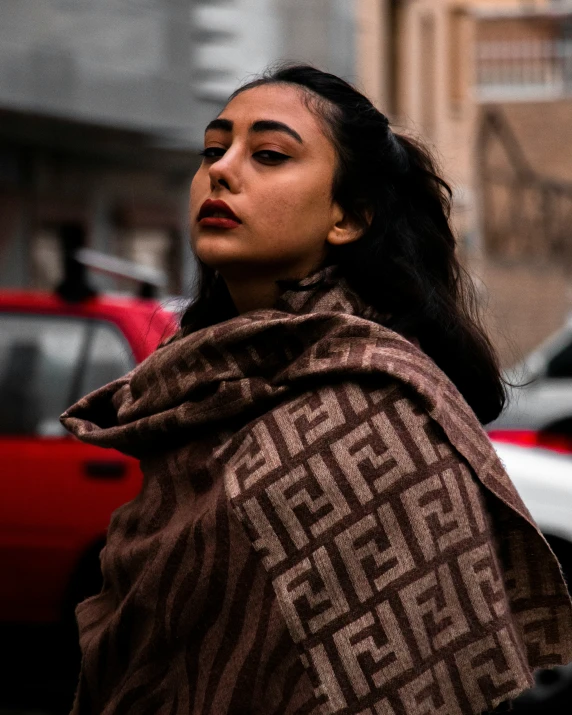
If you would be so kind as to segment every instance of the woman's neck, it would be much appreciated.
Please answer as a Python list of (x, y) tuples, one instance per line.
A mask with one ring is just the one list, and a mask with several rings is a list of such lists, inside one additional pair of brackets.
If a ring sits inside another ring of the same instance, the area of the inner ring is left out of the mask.
[(281, 290), (275, 280), (269, 280), (268, 277), (257, 279), (252, 277), (245, 280), (233, 280), (225, 279), (229, 293), (238, 313), (242, 314), (250, 311), (262, 309), (269, 309), (274, 306)]
[(274, 270), (267, 268), (262, 274), (259, 270), (249, 270), (243, 266), (235, 270), (219, 270), (225, 282), (232, 300), (238, 313), (241, 314), (249, 311), (273, 308), (278, 298), (284, 289), (280, 285), (281, 281), (301, 280), (320, 268), (321, 261), (313, 260), (288, 266), (282, 266)]

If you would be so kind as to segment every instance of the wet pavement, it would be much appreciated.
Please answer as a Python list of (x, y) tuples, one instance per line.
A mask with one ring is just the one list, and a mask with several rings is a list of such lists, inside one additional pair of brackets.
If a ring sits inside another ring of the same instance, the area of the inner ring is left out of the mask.
[(572, 711), (572, 663), (570, 665), (549, 670), (540, 671), (536, 674), (537, 686), (523, 694), (514, 704), (514, 712), (523, 713), (533, 713), (547, 715), (571, 715)]
[(0, 626), (0, 641), (2, 653), (2, 667), (0, 671), (0, 715), (68, 715), (72, 706), (79, 666), (79, 653), (76, 634), (53, 626), (5, 626)]

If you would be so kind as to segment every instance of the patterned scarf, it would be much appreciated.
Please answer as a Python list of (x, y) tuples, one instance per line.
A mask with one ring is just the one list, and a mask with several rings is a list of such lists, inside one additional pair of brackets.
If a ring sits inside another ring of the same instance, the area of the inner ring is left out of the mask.
[(145, 478), (140, 494), (113, 514), (101, 560), (105, 586), (100, 594), (80, 604), (77, 611), (83, 659), (74, 714), (149, 713), (219, 715), (328, 713), (370, 715), (477, 714), (507, 702), (533, 683), (531, 670), (572, 661), (572, 608), (558, 565), (504, 470), (477, 419), (451, 382), (416, 345), (381, 325), (379, 316), (355, 296), (331, 268), (283, 293), (275, 309), (252, 312), (195, 333), (163, 347), (125, 377), (85, 397), (62, 416), (63, 424), (81, 440), (138, 457)]

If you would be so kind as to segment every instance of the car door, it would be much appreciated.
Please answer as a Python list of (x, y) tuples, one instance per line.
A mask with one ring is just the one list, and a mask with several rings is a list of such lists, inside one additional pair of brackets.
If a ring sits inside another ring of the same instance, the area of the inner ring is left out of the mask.
[(59, 422), (59, 415), (80, 396), (122, 375), (135, 365), (128, 342), (112, 323), (79, 317), (6, 312), (0, 314), (0, 524), (0, 622), (54, 621), (60, 617), (63, 598), (72, 573), (87, 548), (103, 539), (112, 510), (138, 493), (141, 477), (136, 461), (116, 452), (84, 444), (65, 433)]
[(543, 429), (553, 424), (569, 417), (572, 412), (572, 339), (547, 356), (545, 366), (538, 378), (522, 391), (516, 391), (516, 408), (523, 426), (535, 429)]

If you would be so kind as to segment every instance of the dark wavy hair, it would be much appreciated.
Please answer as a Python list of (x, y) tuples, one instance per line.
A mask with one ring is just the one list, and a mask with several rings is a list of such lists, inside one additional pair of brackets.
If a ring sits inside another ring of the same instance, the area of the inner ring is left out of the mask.
[[(474, 285), (457, 258), (455, 238), (449, 223), (452, 190), (438, 174), (431, 154), (421, 143), (393, 131), (386, 116), (376, 109), (368, 99), (343, 79), (309, 65), (280, 65), (240, 88), (228, 100), (249, 89), (268, 84), (284, 84), (300, 88), (308, 108), (318, 116), (336, 148), (338, 161), (332, 189), (333, 200), (354, 217), (363, 230), (362, 236), (352, 243), (330, 248), (327, 261), (336, 264), (352, 289), (381, 313), (391, 316), (385, 324), (396, 332), (417, 339), (421, 347), (454, 383), (483, 424), (497, 417), (504, 406), (506, 395), (496, 354), (480, 322)], [(222, 277), (199, 260), (198, 296), (182, 315), (179, 336), (237, 315)]]

